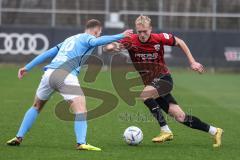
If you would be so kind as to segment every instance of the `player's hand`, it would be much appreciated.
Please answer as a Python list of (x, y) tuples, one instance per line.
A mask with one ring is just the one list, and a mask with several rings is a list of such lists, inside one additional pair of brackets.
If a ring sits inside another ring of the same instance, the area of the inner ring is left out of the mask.
[(103, 51), (106, 52), (119, 52), (123, 50), (124, 49), (125, 49), (124, 45), (120, 43), (115, 42), (111, 42), (113, 43), (107, 45), (103, 47)]
[(18, 70), (18, 78), (21, 80), (27, 73), (27, 71), (25, 67), (21, 68)]
[(116, 46), (114, 46), (114, 51), (117, 52), (119, 52), (123, 50), (124, 49), (124, 45), (120, 43), (114, 43), (112, 44)]
[(124, 36), (125, 37), (129, 37), (133, 34), (133, 30), (132, 29), (128, 29), (123, 32)]
[(197, 62), (193, 62), (192, 64), (191, 62), (191, 69), (201, 74), (204, 72), (204, 68), (203, 65)]

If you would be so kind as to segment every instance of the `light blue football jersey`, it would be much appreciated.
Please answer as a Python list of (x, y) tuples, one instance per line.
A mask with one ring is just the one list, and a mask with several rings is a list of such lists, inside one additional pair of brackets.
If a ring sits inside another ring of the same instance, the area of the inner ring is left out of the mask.
[(121, 34), (110, 36), (102, 36), (98, 38), (92, 35), (86, 33), (82, 33), (70, 37), (64, 40), (59, 46), (59, 50), (56, 56), (52, 59), (51, 63), (45, 66), (44, 68), (45, 70), (49, 68), (55, 69), (62, 68), (66, 69), (75, 75), (79, 74), (81, 67), (87, 59), (92, 53), (94, 49), (98, 46), (107, 44), (121, 39), (125, 37), (123, 36), (125, 35)]

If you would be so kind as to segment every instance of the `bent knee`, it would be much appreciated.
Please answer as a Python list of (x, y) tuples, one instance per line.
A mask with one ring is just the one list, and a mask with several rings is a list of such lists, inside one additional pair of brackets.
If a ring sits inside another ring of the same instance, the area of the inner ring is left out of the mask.
[(183, 123), (185, 120), (185, 113), (182, 113), (178, 114), (175, 116), (174, 117), (177, 121)]
[(140, 99), (143, 101), (148, 100), (146, 99), (153, 98), (151, 96), (147, 95), (143, 92), (140, 94)]
[(36, 109), (39, 113), (44, 106), (47, 101), (39, 100), (40, 99), (35, 99), (34, 104), (33, 102), (33, 107), (36, 108)]
[(75, 98), (70, 101), (70, 105), (72, 109), (74, 112), (75, 113), (85, 113), (87, 112), (85, 100), (85, 97), (77, 97)]
[(170, 106), (169, 110), (169, 114), (173, 117), (179, 122), (181, 122), (181, 123), (185, 121), (185, 114), (178, 105), (174, 106)]
[(154, 98), (158, 97), (158, 93), (156, 89), (155, 88), (151, 86), (148, 86), (144, 88), (144, 89), (140, 95), (140, 99), (143, 101), (144, 101), (150, 98)]

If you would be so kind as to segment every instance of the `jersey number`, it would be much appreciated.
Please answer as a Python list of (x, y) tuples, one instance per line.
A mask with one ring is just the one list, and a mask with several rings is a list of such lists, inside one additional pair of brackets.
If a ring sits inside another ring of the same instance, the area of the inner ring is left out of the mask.
[(73, 49), (75, 45), (75, 41), (71, 41), (65, 46), (64, 50), (65, 52), (69, 52), (69, 51), (73, 50)]

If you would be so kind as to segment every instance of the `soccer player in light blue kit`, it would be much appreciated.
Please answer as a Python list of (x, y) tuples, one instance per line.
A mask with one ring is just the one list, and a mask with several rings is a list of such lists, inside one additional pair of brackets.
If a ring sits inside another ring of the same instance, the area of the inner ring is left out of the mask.
[[(77, 76), (79, 74), (81, 66), (83, 60), (90, 55), (97, 46), (103, 45), (128, 37), (132, 34), (132, 30), (127, 30), (121, 34), (114, 35), (110, 36), (103, 36), (99, 37), (102, 29), (101, 24), (98, 20), (93, 19), (88, 21), (85, 27), (85, 33), (78, 34), (70, 37), (65, 40), (57, 46), (52, 48), (38, 56), (29, 63), (24, 67), (19, 69), (18, 75), (19, 79), (22, 79), (26, 73), (30, 71), (32, 68), (50, 58), (52, 59), (51, 63), (44, 67), (45, 72), (44, 73), (38, 88), (36, 92), (36, 96), (32, 107), (26, 112), (16, 137), (8, 141), (7, 140), (7, 144), (13, 146), (20, 145), (25, 135), (32, 125), (36, 119), (39, 113), (54, 91), (58, 91), (69, 104), (75, 115), (74, 127), (77, 143), (77, 149), (82, 150), (91, 150), (100, 151), (101, 149), (86, 143), (87, 126), (86, 117), (87, 110), (86, 107), (85, 97), (81, 90)], [(61, 69), (67, 69), (68, 74), (64, 78), (63, 83), (59, 85), (58, 81), (59, 77), (51, 79), (55, 71)], [(69, 86), (67, 85), (75, 86), (80, 89), (80, 94), (76, 94), (76, 92), (68, 93), (64, 92), (64, 86)]]

